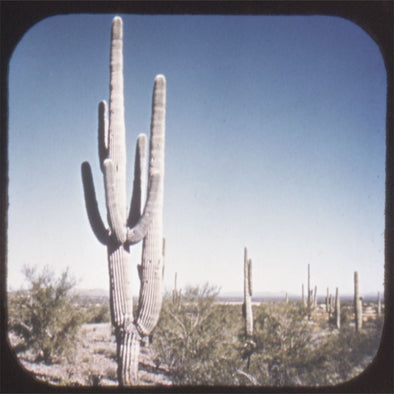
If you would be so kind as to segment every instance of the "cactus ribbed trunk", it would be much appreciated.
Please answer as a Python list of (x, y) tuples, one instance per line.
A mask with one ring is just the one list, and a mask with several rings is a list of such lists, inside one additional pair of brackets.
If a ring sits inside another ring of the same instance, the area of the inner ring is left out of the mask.
[(117, 351), (118, 369), (117, 373), (118, 379), (122, 386), (129, 386), (138, 382), (138, 368), (140, 349), (141, 338), (138, 333), (132, 330), (128, 332), (119, 330), (116, 334), (117, 346)]
[(252, 291), (252, 276), (251, 278), (252, 260), (248, 259), (247, 250), (247, 246), (244, 249), (244, 308), (245, 330), (245, 334), (247, 338), (251, 338), (253, 335), (253, 315), (251, 299)]
[[(101, 218), (96, 199), (90, 165), (86, 161), (82, 165), (82, 176), (88, 217), (93, 230), (99, 241), (107, 246), (110, 287), (110, 306), (112, 323), (115, 328), (117, 346), (118, 378), (121, 387), (138, 383), (138, 364), (140, 343), (145, 335), (150, 335), (157, 323), (162, 303), (162, 284), (164, 264), (164, 250), (162, 224), (163, 208), (165, 126), (166, 84), (164, 76), (158, 75), (155, 79), (153, 92), (149, 158), (149, 176), (145, 204), (142, 210), (143, 195), (146, 184), (146, 135), (139, 135), (137, 139), (135, 161), (133, 190), (128, 216), (126, 200), (126, 154), (123, 87), (123, 27), (121, 18), (115, 17), (112, 24), (110, 62), (110, 87), (109, 120), (107, 104), (103, 100), (99, 105), (99, 154), (100, 166), (104, 176), (105, 196), (109, 228), (106, 228)], [(133, 298), (129, 256), (130, 246), (143, 240), (142, 259), (138, 271), (141, 283), (137, 319), (133, 315)]]
[(381, 317), (381, 296), (379, 291), (378, 293), (377, 308), (377, 316), (380, 317)]
[(129, 258), (129, 254), (122, 245), (118, 246), (113, 244), (108, 246), (108, 260), (110, 284), (110, 301), (112, 322), (115, 328), (122, 327), (128, 322), (133, 322), (133, 303), (129, 279), (130, 278), (129, 267), (130, 263)]
[(362, 303), (361, 298), (359, 294), (359, 288), (358, 273), (356, 270), (354, 273), (354, 300), (355, 320), (355, 328), (358, 333), (361, 330), (362, 326)]
[(335, 303), (335, 314), (336, 326), (339, 330), (340, 328), (341, 323), (340, 318), (340, 303), (339, 290), (337, 286), (336, 290)]

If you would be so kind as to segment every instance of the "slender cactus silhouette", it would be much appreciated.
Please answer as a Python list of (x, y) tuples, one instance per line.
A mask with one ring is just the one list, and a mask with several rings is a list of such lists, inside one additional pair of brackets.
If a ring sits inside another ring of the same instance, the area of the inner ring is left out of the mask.
[(358, 273), (356, 270), (354, 273), (354, 300), (355, 320), (355, 327), (357, 332), (361, 331), (362, 325), (362, 299), (359, 294), (359, 286)]
[(340, 301), (339, 290), (337, 286), (336, 290), (335, 303), (335, 318), (336, 326), (339, 330), (341, 325), (340, 306)]
[(252, 261), (248, 257), (247, 246), (244, 249), (244, 306), (243, 304), (244, 312), (245, 330), (245, 334), (247, 338), (251, 338), (253, 335), (253, 315), (251, 299), (252, 293)]

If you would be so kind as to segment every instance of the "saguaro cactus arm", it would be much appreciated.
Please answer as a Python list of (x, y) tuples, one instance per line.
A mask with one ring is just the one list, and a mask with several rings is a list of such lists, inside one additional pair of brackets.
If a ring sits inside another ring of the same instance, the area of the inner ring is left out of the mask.
[(127, 222), (127, 226), (131, 228), (136, 225), (139, 220), (141, 216), (142, 210), (142, 199), (143, 197), (142, 192), (146, 186), (146, 166), (147, 138), (145, 134), (140, 134), (137, 139), (135, 154), (134, 178), (133, 185), (133, 189), (128, 219)]
[(110, 223), (118, 242), (123, 243), (127, 240), (127, 244), (133, 244), (140, 241), (146, 234), (153, 215), (153, 210), (159, 204), (163, 205), (159, 201), (163, 188), (164, 162), (164, 145), (165, 123), (166, 85), (164, 76), (158, 75), (155, 79), (152, 104), (152, 113), (150, 142), (149, 175), (148, 195), (143, 213), (134, 228), (126, 228), (126, 225), (122, 223), (122, 215), (118, 203), (119, 199), (117, 194), (116, 185), (117, 184), (115, 166), (111, 159), (104, 160), (104, 172), (106, 187), (106, 193), (107, 207)]
[(132, 228), (126, 227), (121, 221), (121, 215), (118, 208), (116, 191), (115, 170), (112, 160), (106, 159), (104, 162), (104, 175), (106, 187), (105, 189), (106, 193), (107, 210), (111, 227), (118, 242), (122, 244), (126, 242), (129, 244), (134, 244), (142, 240), (148, 232), (148, 227), (152, 220), (154, 210), (157, 204), (158, 195), (158, 191), (161, 175), (157, 173), (151, 175), (147, 199), (143, 214)]
[(166, 81), (164, 75), (158, 75), (155, 79), (153, 92), (150, 143), (149, 170), (149, 176), (148, 195), (143, 214), (139, 221), (134, 228), (127, 229), (127, 242), (131, 244), (139, 241), (140, 235), (145, 236), (152, 218), (155, 214), (154, 209), (159, 213), (162, 209), (163, 199), (164, 175), (164, 154), (166, 102)]
[(108, 158), (108, 109), (106, 101), (100, 101), (98, 112), (99, 113), (98, 120), (99, 124), (98, 129), (98, 140), (99, 154), (99, 158), (100, 166), (103, 173), (104, 171), (103, 164), (104, 160)]
[(160, 179), (160, 175), (156, 174), (150, 177), (150, 187), (148, 191), (148, 196), (146, 204), (142, 215), (134, 227), (130, 228), (126, 228), (126, 240), (129, 245), (137, 243), (143, 239), (147, 235), (152, 219), (157, 202), (157, 192), (159, 185)]
[(158, 320), (162, 302), (162, 282), (164, 262), (163, 249), (162, 220), (164, 180), (164, 155), (166, 88), (166, 81), (163, 75), (158, 75), (155, 79), (152, 103), (151, 133), (150, 146), (149, 175), (149, 194), (153, 194), (147, 198), (155, 202), (152, 207), (147, 203), (142, 217), (139, 223), (143, 223), (144, 216), (153, 218), (148, 225), (148, 232), (143, 242), (143, 246), (141, 266), (141, 282), (138, 313), (136, 324), (139, 331), (144, 335), (149, 335), (156, 325)]
[(82, 163), (81, 169), (86, 207), (89, 221), (93, 231), (97, 238), (102, 244), (107, 245), (109, 237), (109, 230), (105, 226), (101, 218), (96, 197), (91, 169), (91, 168), (88, 162)]
[(164, 76), (160, 74), (155, 77), (152, 101), (151, 129), (150, 152), (150, 156), (149, 171), (150, 175), (164, 170), (164, 147), (165, 127), (166, 105), (166, 81)]

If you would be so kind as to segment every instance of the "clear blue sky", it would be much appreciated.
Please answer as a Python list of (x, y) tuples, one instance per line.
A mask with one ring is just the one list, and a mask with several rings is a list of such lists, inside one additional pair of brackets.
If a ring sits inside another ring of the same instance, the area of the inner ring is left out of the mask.
[[(386, 72), (377, 44), (359, 27), (346, 19), (320, 16), (122, 16), (124, 24), (124, 69), (129, 188), (131, 194), (135, 138), (141, 132), (149, 133), (152, 88), (155, 75), (161, 73), (167, 78), (167, 122), (164, 230), (166, 245), (165, 286), (171, 289), (175, 271), (180, 285), (210, 283), (218, 285), (224, 291), (243, 291), (243, 249), (246, 244), (254, 264), (254, 291), (286, 291), (299, 294), (302, 282), (306, 284), (307, 264), (311, 263), (312, 283), (324, 295), (327, 287), (339, 286), (341, 293), (353, 293), (353, 271), (359, 270), (361, 293), (383, 291), (384, 259), (385, 121)], [(99, 101), (109, 97), (109, 50), (112, 15), (69, 15), (49, 18), (31, 28), (16, 48), (10, 63), (9, 182), (8, 287), (14, 289), (24, 284), (21, 268), (24, 264), (53, 267), (58, 273), (68, 266), (82, 288), (108, 288), (106, 249), (95, 238), (87, 221), (79, 166), (85, 159), (91, 163), (102, 216), (106, 217), (102, 176), (99, 167), (97, 150), (97, 107)], [(134, 267), (139, 261), (138, 247), (133, 249), (131, 263)], [(134, 268), (134, 293), (138, 294), (137, 272)]]

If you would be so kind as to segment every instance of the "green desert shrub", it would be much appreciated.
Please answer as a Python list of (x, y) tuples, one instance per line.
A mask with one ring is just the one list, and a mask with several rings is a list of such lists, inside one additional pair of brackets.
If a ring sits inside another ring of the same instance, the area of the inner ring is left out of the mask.
[(319, 378), (319, 384), (334, 384), (348, 380), (358, 375), (372, 360), (380, 344), (382, 326), (381, 321), (378, 319), (364, 326), (360, 333), (356, 332), (353, 325), (345, 325), (336, 333), (326, 337), (319, 349), (316, 349), (325, 360), (325, 365), (326, 373)]
[(306, 317), (304, 308), (296, 304), (290, 303), (270, 303), (266, 304), (262, 304), (256, 309), (255, 316), (255, 327), (254, 340), (256, 344), (256, 348), (250, 359), (249, 373), (256, 378), (257, 382), (261, 385), (295, 385), (301, 383), (301, 377), (304, 373), (305, 369), (309, 367), (308, 352), (310, 355), (313, 338), (313, 332), (311, 324)]
[(99, 305), (91, 305), (87, 307), (86, 308), (85, 313), (85, 317), (84, 319), (85, 323), (96, 323), (94, 324), (101, 323), (105, 323), (110, 322), (110, 314), (109, 305), (107, 304), (103, 304)]
[(77, 299), (69, 293), (76, 283), (69, 275), (68, 270), (64, 271), (57, 279), (54, 274), (47, 266), (38, 274), (35, 268), (25, 267), (24, 274), (28, 283), (28, 289), (18, 291), (13, 294), (9, 294), (8, 313), (9, 330), (18, 336), (20, 341), (19, 347), (31, 351), (35, 356), (36, 361), (42, 360), (46, 363), (50, 363), (71, 349), (78, 330), (84, 318), (76, 307)]
[(381, 323), (378, 319), (363, 328), (360, 333), (356, 333), (354, 327), (348, 321), (338, 330), (307, 319), (302, 308), (294, 304), (273, 303), (271, 304), (263, 304), (255, 311), (255, 330), (254, 339), (256, 343), (256, 348), (250, 359), (250, 367), (247, 372), (261, 385), (285, 386), (302, 385), (310, 386), (319, 385), (330, 385), (346, 381), (354, 377), (364, 369), (372, 359), (379, 345), (381, 330)]
[(158, 362), (166, 365), (169, 370), (170, 377), (174, 384), (189, 385), (232, 385), (235, 380), (235, 372), (240, 361), (239, 354), (240, 345), (237, 336), (233, 332), (238, 332), (242, 324), (240, 307), (234, 308), (216, 303), (218, 290), (206, 284), (204, 287), (198, 287), (188, 288), (174, 304), (171, 296), (165, 297), (159, 323), (154, 334), (153, 345), (158, 355)]

